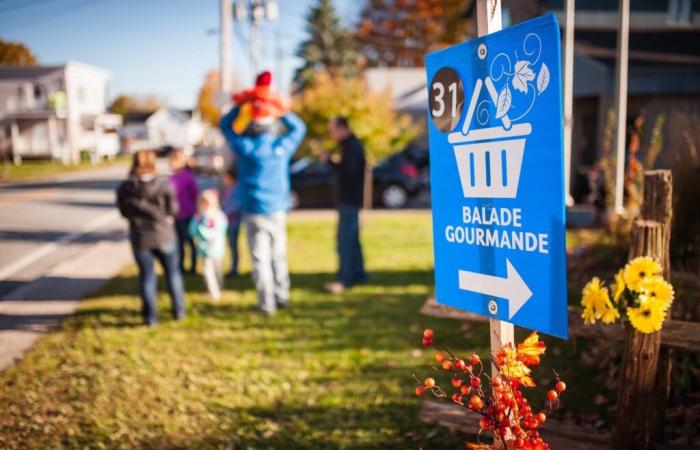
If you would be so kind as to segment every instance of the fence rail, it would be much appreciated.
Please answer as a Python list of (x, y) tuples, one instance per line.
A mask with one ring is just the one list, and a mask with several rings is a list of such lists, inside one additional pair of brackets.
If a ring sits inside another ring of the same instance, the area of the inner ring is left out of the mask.
[[(700, 323), (675, 320), (667, 320), (664, 324), (662, 331), (662, 346), (673, 348), (693, 353), (700, 353)], [(617, 342), (625, 342), (625, 331), (623, 325), (606, 325), (599, 323), (592, 325), (585, 325), (581, 317), (581, 309), (574, 307), (569, 307), (569, 333), (571, 337), (577, 337), (607, 340)], [(434, 298), (429, 298), (421, 308), (421, 314), (432, 317), (452, 319), (464, 321), (488, 323), (487, 317), (438, 304)]]

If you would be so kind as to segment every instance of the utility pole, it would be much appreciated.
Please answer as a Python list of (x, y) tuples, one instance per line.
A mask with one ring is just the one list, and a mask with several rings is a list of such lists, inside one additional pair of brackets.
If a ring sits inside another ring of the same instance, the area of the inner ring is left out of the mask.
[(565, 178), (565, 188), (566, 202), (568, 206), (572, 206), (574, 202), (571, 193), (572, 142), (573, 120), (573, 82), (574, 70), (573, 66), (574, 52), (574, 44), (575, 22), (574, 16), (575, 8), (575, 0), (566, 0), (565, 21), (565, 42), (564, 65), (564, 152)]
[(282, 74), (284, 70), (285, 60), (285, 54), (281, 39), (282, 39), (281, 33), (278, 31), (274, 33), (275, 45), (275, 70), (277, 74), (276, 78), (276, 82), (278, 91), (283, 92), (283, 85)]
[(264, 21), (273, 21), (277, 19), (278, 15), (278, 9), (276, 0), (237, 0), (234, 9), (234, 19), (238, 22), (250, 21), (250, 45), (251, 67), (254, 76), (260, 71), (260, 48), (261, 46), (259, 25)]
[(629, 21), (629, 16), (630, 0), (619, 0), (619, 22), (616, 67), (616, 107), (616, 167), (615, 190), (615, 212), (621, 215), (624, 211), (624, 182), (626, 131), (627, 109), (628, 69)]
[(220, 44), (219, 48), (220, 76), (220, 80), (222, 96), (228, 98), (232, 87), (231, 58), (232, 18), (232, 5), (231, 0), (220, 0), (220, 21), (219, 34)]

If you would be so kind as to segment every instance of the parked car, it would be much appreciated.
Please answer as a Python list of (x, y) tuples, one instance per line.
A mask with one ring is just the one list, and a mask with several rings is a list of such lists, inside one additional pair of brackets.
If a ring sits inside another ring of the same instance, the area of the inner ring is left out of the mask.
[[(429, 173), (428, 150), (422, 147), (413, 145), (387, 158), (373, 169), (373, 205), (395, 209), (406, 207), (410, 201), (414, 197), (423, 189), (429, 186)], [(335, 205), (335, 178), (333, 168), (310, 157), (304, 157), (294, 161), (290, 167), (291, 179), (291, 199), (293, 207), (331, 207)]]
[(202, 147), (195, 149), (191, 157), (192, 170), (199, 174), (212, 175), (219, 175), (224, 172), (226, 165), (226, 160), (222, 151), (215, 148), (207, 147)]

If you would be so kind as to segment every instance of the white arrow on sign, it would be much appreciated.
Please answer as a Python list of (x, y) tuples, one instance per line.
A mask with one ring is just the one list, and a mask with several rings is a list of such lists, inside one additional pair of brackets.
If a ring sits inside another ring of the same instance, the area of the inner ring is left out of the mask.
[(507, 274), (506, 278), (460, 270), (458, 271), (459, 279), (459, 288), (464, 290), (505, 299), (509, 301), (509, 320), (513, 317), (532, 296), (532, 292), (520, 276), (511, 263), (506, 257)]

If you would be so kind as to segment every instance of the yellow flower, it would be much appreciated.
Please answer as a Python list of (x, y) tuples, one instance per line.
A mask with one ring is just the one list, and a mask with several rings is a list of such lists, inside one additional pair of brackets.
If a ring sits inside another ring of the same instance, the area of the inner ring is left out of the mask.
[(610, 302), (609, 293), (607, 288), (603, 286), (601, 281), (598, 277), (594, 277), (584, 287), (582, 293), (582, 298), (581, 303), (584, 308), (582, 316), (586, 324), (591, 324), (595, 323), (596, 319), (600, 319), (607, 310), (607, 306)]
[(585, 325), (591, 325), (595, 323), (596, 322), (595, 315), (593, 309), (585, 306), (583, 312), (581, 316), (584, 320)]
[(615, 322), (620, 316), (618, 311), (611, 303), (609, 306), (603, 314), (601, 318), (602, 322), (606, 324), (610, 324)]
[(644, 302), (637, 308), (627, 308), (627, 315), (633, 327), (642, 333), (651, 333), (660, 330), (666, 315), (663, 304), (656, 300), (649, 300)]
[(658, 275), (661, 270), (659, 263), (651, 257), (637, 257), (627, 264), (624, 269), (623, 276), (625, 284), (632, 290), (639, 291), (642, 281), (646, 278)]
[(624, 281), (623, 270), (622, 268), (615, 276), (615, 282), (612, 287), (613, 293), (613, 299), (615, 303), (619, 303), (621, 297), (624, 291), (626, 286)]
[(663, 277), (647, 277), (641, 284), (640, 289), (642, 300), (655, 300), (664, 306), (664, 310), (667, 310), (671, 304), (674, 298), (674, 291), (672, 285), (664, 280)]

